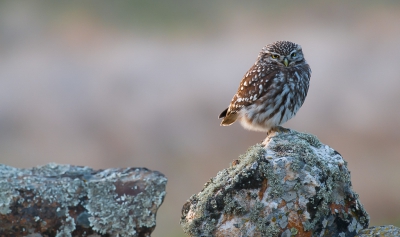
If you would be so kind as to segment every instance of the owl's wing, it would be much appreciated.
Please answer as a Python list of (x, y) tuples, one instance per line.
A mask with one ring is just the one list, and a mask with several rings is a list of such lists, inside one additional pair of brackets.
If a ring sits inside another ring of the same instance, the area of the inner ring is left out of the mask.
[(273, 80), (277, 75), (279, 71), (278, 66), (272, 65), (268, 67), (257, 64), (254, 64), (246, 74), (242, 80), (240, 84), (237, 92), (234, 96), (227, 112), (227, 114), (232, 113), (236, 113), (243, 107), (256, 103), (257, 99), (268, 93), (268, 90), (271, 85)]
[(245, 75), (242, 80), (240, 84), (237, 92), (234, 96), (231, 102), (229, 107), (220, 114), (219, 118), (223, 118), (221, 125), (226, 126), (230, 125), (235, 122), (239, 115), (238, 112), (244, 107), (248, 106), (252, 104), (257, 103), (257, 99), (268, 93), (268, 92), (273, 80), (277, 75), (279, 71), (279, 67), (272, 65), (268, 66), (263, 66), (259, 64), (254, 64), (250, 69)]

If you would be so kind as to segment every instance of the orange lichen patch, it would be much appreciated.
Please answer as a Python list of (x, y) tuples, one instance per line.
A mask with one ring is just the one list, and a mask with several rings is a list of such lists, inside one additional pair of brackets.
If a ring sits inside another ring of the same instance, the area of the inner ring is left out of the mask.
[(224, 215), (223, 213), (223, 218), (221, 222), (221, 224), (225, 224), (227, 221), (231, 221), (234, 217), (234, 215), (225, 213)]
[[(216, 237), (230, 236), (229, 234), (233, 231), (230, 229), (226, 230), (222, 230), (218, 229), (212, 234)], [(240, 234), (240, 232), (237, 233)]]
[(218, 228), (218, 230), (217, 228), (213, 234), (213, 236), (217, 237), (221, 237), (240, 236), (240, 229), (238, 228), (233, 229), (233, 228), (226, 229)]
[(287, 204), (285, 200), (282, 199), (281, 203), (278, 205), (278, 208), (282, 208), (283, 207), (287, 205), (285, 204)]
[(293, 180), (297, 178), (297, 176), (296, 172), (292, 171), (292, 169), (290, 168), (292, 164), (291, 163), (287, 163), (286, 165), (285, 163), (286, 176), (285, 174), (284, 181), (289, 181)]
[(297, 231), (296, 237), (310, 237), (312, 236), (312, 232), (310, 231), (304, 231), (304, 227), (302, 223), (302, 215), (300, 215), (294, 212), (290, 212), (289, 216), (288, 217), (288, 224), (286, 228), (290, 230), (294, 227)]
[(340, 205), (342, 204), (331, 203), (330, 206), (331, 214), (341, 213), (344, 210), (346, 212), (348, 211), (348, 207), (346, 206)]
[(237, 160), (233, 160), (231, 164), (233, 165), (231, 166), (235, 166), (239, 164), (240, 162), (240, 160), (236, 159)]
[(345, 205), (346, 211), (351, 207), (356, 205), (356, 200), (345, 200)]
[(262, 182), (262, 184), (260, 190), (258, 194), (260, 200), (262, 200), (265, 192), (268, 187), (268, 180), (266, 179), (265, 178)]
[[(346, 212), (355, 217), (359, 218), (362, 213), (362, 212), (357, 211), (353, 209), (352, 208), (352, 207), (356, 207), (357, 205), (357, 204), (356, 200), (345, 200), (345, 208)], [(350, 210), (350, 214), (349, 212)]]

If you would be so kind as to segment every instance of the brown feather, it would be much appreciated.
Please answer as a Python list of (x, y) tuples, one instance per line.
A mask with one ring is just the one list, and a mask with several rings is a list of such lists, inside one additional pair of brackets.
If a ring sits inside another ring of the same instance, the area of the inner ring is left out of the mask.
[(223, 119), (220, 125), (223, 126), (228, 126), (235, 122), (238, 117), (238, 114), (236, 113), (229, 113), (229, 111)]
[[(248, 106), (254, 103), (254, 100), (249, 98), (253, 95), (257, 96), (257, 98), (264, 96), (267, 92), (272, 82), (271, 78), (274, 78), (279, 71), (279, 66), (275, 65), (269, 65), (269, 67), (264, 67), (258, 64), (254, 64), (250, 69), (245, 75), (242, 80), (236, 93), (229, 107), (229, 111), (235, 112), (240, 111), (242, 107)], [(263, 85), (262, 89), (258, 86)], [(239, 97), (242, 100), (238, 100)]]

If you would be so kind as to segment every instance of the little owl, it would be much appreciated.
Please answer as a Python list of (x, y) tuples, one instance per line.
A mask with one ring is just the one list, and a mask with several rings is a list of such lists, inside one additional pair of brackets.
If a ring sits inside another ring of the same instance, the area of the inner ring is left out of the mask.
[(223, 118), (220, 126), (226, 126), (230, 125), (239, 119), (243, 127), (251, 130), (264, 131), (269, 131), (292, 118), (303, 104), (308, 91), (311, 74), (311, 70), (305, 59), (300, 45), (287, 41), (278, 41), (264, 47), (259, 54), (256, 62), (245, 75), (240, 84), (236, 94), (234, 96), (228, 108), (221, 113), (219, 118)]

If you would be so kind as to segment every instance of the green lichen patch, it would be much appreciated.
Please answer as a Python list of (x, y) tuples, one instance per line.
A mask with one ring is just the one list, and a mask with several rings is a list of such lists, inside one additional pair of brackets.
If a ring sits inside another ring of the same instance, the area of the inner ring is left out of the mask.
[[(271, 196), (278, 196), (282, 195), (283, 189), (280, 182), (274, 173), (273, 168), (273, 164), (265, 158), (265, 149), (262, 145), (258, 144), (249, 149), (245, 154), (239, 157), (239, 162), (226, 169), (219, 172), (216, 177), (210, 180), (199, 194), (192, 196), (184, 206), (182, 211), (183, 215), (181, 220), (181, 224), (185, 232), (191, 236), (200, 236), (203, 234), (206, 236), (217, 228), (215, 220), (221, 219), (221, 214), (246, 217), (257, 228), (260, 233), (274, 233), (275, 229), (272, 224), (271, 227), (260, 228), (260, 212), (264, 208), (264, 204), (259, 201), (249, 204), (246, 200), (243, 205), (244, 200), (258, 198), (257, 190), (262, 187), (262, 180), (268, 180), (269, 191)], [(196, 210), (192, 220), (187, 221), (186, 216), (190, 215), (189, 209)], [(203, 226), (205, 222), (208, 226)], [(204, 232), (205, 227), (208, 231)], [(204, 215), (196, 215), (200, 213)]]
[(396, 237), (400, 236), (400, 228), (392, 225), (386, 225), (384, 226), (376, 226), (372, 227), (359, 231), (357, 235), (354, 237), (377, 237), (375, 236), (384, 237)]
[(165, 194), (166, 178), (158, 172), (150, 171), (144, 168), (110, 169), (96, 171), (91, 168), (67, 165), (48, 164), (44, 166), (27, 169), (18, 169), (6, 166), (0, 164), (0, 236), (24, 236), (41, 233), (45, 236), (84, 236), (88, 235), (107, 236), (149, 236), (156, 224), (155, 219), (156, 211), (163, 201)]

